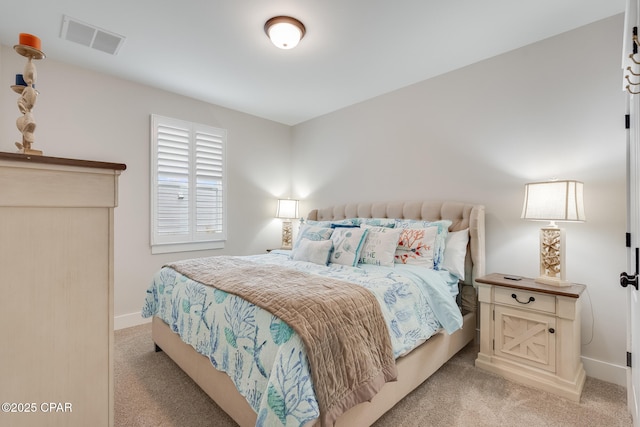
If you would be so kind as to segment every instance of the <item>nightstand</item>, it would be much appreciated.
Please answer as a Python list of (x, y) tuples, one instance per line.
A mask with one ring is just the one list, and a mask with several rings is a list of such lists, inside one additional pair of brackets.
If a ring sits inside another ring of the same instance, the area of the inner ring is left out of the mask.
[(559, 395), (579, 403), (586, 376), (580, 357), (580, 296), (587, 286), (576, 284), (566, 287), (558, 287), (535, 283), (533, 279), (510, 280), (505, 278), (505, 274), (495, 273), (476, 279), (480, 313), (480, 350), (475, 363), (476, 367), (498, 374), (506, 378)]

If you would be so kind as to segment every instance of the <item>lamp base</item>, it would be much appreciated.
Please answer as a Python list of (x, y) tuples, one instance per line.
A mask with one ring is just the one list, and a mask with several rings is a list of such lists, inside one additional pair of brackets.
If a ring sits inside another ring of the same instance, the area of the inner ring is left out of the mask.
[(540, 229), (540, 276), (534, 281), (537, 283), (560, 287), (571, 286), (571, 283), (565, 280), (565, 230), (554, 225), (551, 225)]
[(292, 220), (284, 220), (282, 223), (282, 242), (281, 249), (290, 250), (292, 249)]
[(541, 276), (533, 280), (537, 283), (549, 285), (559, 287), (567, 287), (572, 285), (572, 283), (557, 277)]

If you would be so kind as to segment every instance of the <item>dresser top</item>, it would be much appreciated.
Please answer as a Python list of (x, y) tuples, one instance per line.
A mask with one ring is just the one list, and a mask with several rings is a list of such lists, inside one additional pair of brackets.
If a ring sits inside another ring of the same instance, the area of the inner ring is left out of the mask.
[(0, 152), (0, 160), (4, 160), (24, 162), (34, 163), (84, 167), (102, 169), (110, 169), (122, 171), (126, 169), (126, 164), (105, 162), (88, 160), (83, 160), (66, 158), (35, 155), (30, 155), (19, 153), (14, 153)]
[(579, 298), (586, 286), (582, 284), (572, 284), (569, 286), (564, 286), (562, 287), (536, 283), (534, 279), (522, 277), (521, 280), (511, 280), (504, 277), (510, 275), (499, 273), (493, 273), (488, 275), (475, 279), (476, 282), (498, 286), (532, 291), (566, 297)]

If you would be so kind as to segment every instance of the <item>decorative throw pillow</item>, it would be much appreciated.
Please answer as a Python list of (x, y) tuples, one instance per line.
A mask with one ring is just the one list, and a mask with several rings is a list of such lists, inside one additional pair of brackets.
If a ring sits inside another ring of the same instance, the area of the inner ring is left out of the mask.
[(360, 262), (366, 264), (370, 264), (382, 266), (389, 266), (393, 268), (395, 252), (397, 247), (400, 234), (403, 230), (397, 230), (392, 228), (380, 227), (372, 227), (365, 225), (361, 225), (362, 228), (368, 228), (368, 232), (362, 249), (360, 255)]
[(347, 228), (338, 226), (333, 232), (331, 236), (331, 239), (333, 243), (333, 250), (330, 257), (330, 262), (333, 263), (351, 266), (356, 266), (359, 260), (359, 256), (368, 231), (367, 229), (357, 228)]
[(395, 228), (406, 229), (436, 227), (438, 231), (434, 244), (433, 265), (434, 263), (433, 269), (438, 270), (441, 268), (441, 264), (444, 257), (444, 252), (447, 233), (448, 235), (448, 228), (453, 222), (449, 220), (430, 221), (422, 220), (417, 220), (397, 219), (395, 223)]
[(302, 239), (306, 239), (314, 241), (326, 240), (330, 239), (333, 229), (326, 227), (315, 226), (315, 225), (302, 224), (299, 231), (296, 241), (293, 247), (294, 251), (302, 240)]
[(395, 228), (395, 219), (391, 218), (357, 218), (356, 220), (359, 225), (365, 225), (378, 227)]
[(303, 238), (299, 242), (296, 248), (293, 250), (292, 255), (293, 260), (310, 262), (322, 265), (327, 265), (329, 261), (329, 258), (333, 244), (331, 240), (322, 240), (316, 241)]
[(437, 227), (430, 227), (426, 228), (407, 228), (402, 230), (395, 254), (395, 262), (406, 264), (421, 265), (431, 269), (434, 267), (434, 248), (437, 235)]
[(464, 230), (453, 232), (449, 232), (446, 239), (446, 244), (444, 252), (444, 258), (442, 264), (442, 268), (450, 272), (461, 280), (465, 280), (465, 260), (467, 252), (467, 247), (469, 239), (469, 229), (464, 229)]
[(311, 220), (306, 220), (303, 224), (313, 225), (328, 228), (332, 227), (334, 225), (349, 225), (354, 226), (352, 225), (358, 226), (355, 218), (348, 218), (350, 219), (334, 220), (325, 220), (321, 221)]

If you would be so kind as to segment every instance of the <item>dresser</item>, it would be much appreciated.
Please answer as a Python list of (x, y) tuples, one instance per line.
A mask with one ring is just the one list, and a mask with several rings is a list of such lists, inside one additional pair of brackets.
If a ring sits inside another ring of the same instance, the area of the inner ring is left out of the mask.
[(113, 427), (113, 213), (117, 204), (119, 175), (127, 166), (121, 164), (9, 153), (0, 153), (0, 322), (1, 328), (0, 361), (0, 425), (22, 426)]
[(515, 381), (550, 392), (571, 400), (579, 402), (586, 376), (580, 357), (580, 297), (586, 286), (577, 284), (566, 287), (558, 287), (536, 283), (533, 279), (512, 277), (497, 272), (477, 279), (480, 314), (480, 349), (475, 365), (479, 368), (498, 374)]

